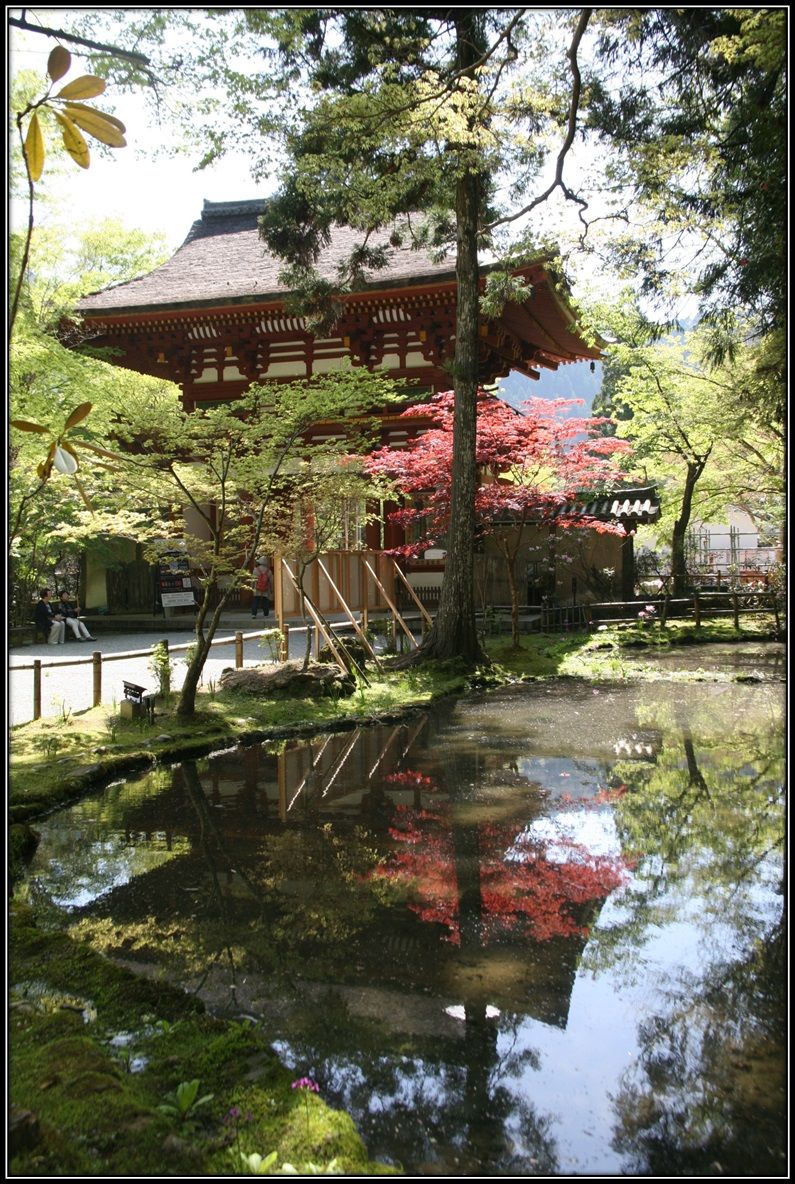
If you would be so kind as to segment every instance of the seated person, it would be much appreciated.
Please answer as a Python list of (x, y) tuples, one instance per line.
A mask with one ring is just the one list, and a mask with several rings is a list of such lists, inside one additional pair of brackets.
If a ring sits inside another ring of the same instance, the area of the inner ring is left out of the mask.
[(49, 600), (50, 594), (49, 589), (43, 588), (40, 592), (40, 598), (36, 606), (34, 619), (36, 626), (43, 634), (49, 644), (57, 644), (63, 642), (65, 637), (65, 620), (62, 614), (51, 605)]
[(66, 624), (71, 628), (76, 640), (95, 640), (79, 617), (79, 603), (72, 605), (68, 598), (67, 592), (65, 590), (60, 593), (59, 601), (56, 606), (57, 610), (63, 617)]

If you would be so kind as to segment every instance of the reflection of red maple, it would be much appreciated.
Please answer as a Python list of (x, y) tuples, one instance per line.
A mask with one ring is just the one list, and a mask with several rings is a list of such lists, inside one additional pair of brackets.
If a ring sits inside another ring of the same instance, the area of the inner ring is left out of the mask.
[[(581, 906), (603, 900), (626, 880), (626, 864), (619, 858), (592, 855), (585, 846), (564, 840), (518, 837), (515, 826), (483, 824), (477, 827), (481, 910), (481, 941), (485, 944), (501, 935), (524, 934), (539, 941), (588, 933), (575, 916)], [(447, 806), (441, 805), (431, 812), (398, 805), (391, 834), (397, 845), (388, 863), (376, 873), (409, 886), (413, 898), (409, 906), (423, 921), (441, 923), (449, 930), (447, 940), (460, 944), (459, 891), (456, 872), (452, 825)]]

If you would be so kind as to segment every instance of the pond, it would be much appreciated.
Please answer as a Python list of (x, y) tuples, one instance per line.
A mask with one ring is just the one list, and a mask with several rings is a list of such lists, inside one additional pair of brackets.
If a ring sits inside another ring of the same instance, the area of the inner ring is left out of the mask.
[(591, 685), (568, 681), (513, 688), (450, 703), (392, 726), (368, 726), (307, 741), (230, 750), (119, 785), (46, 819), (27, 889), (52, 916), (124, 964), (198, 992), (214, 1013), (259, 1023), (294, 1073), (316, 1079), (326, 1100), (351, 1112), (371, 1154), (417, 1175), (786, 1175), (784, 853), (785, 832), (783, 690), (779, 683)]

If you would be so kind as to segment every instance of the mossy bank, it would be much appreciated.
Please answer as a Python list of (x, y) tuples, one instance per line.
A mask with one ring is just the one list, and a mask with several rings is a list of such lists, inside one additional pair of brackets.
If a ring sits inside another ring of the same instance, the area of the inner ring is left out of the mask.
[(283, 1067), (255, 1025), (214, 1020), (194, 998), (161, 983), (135, 977), (65, 935), (41, 931), (27, 907), (15, 905), (11, 912), (10, 1091), (11, 1096), (10, 1175), (18, 1177), (53, 1176), (216, 1176), (252, 1174), (248, 1156), (273, 1156), (274, 1170), (289, 1164), (306, 1175), (329, 1169), (345, 1175), (396, 1174), (397, 1168), (370, 1161), (349, 1115), (327, 1107), (320, 1093), (294, 1086), (293, 1076)]

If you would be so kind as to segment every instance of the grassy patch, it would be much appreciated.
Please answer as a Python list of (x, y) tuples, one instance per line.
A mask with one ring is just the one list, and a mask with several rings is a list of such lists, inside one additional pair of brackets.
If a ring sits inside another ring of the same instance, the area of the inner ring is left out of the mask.
[(736, 630), (730, 618), (717, 618), (697, 628), (692, 621), (671, 621), (663, 627), (658, 624), (625, 624), (605, 625), (586, 631), (557, 634), (531, 634), (522, 636), (520, 649), (513, 649), (509, 639), (491, 639), (488, 644), (489, 654), (509, 675), (529, 680), (550, 677), (570, 677), (597, 680), (620, 678), (654, 678), (677, 679), (677, 672), (669, 668), (664, 671), (648, 666), (644, 659), (659, 652), (680, 646), (715, 643), (766, 642), (777, 640), (769, 616), (749, 616), (743, 618), (741, 630)]

